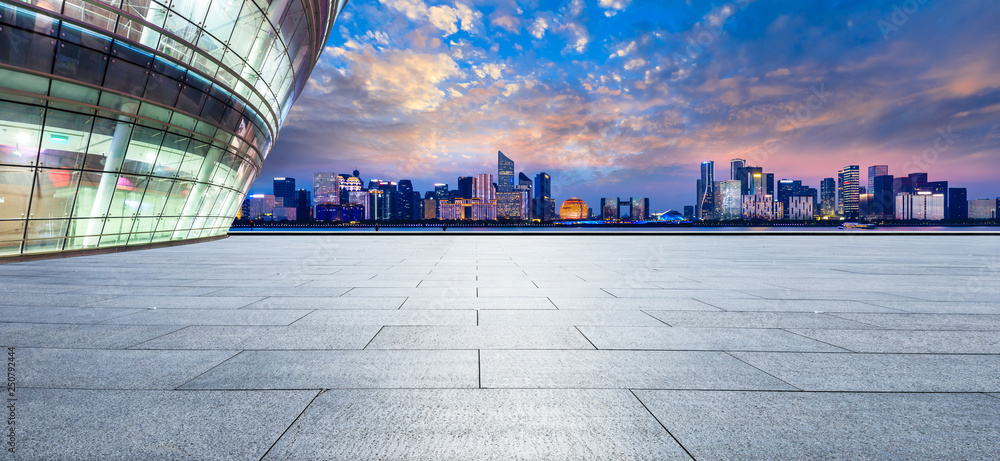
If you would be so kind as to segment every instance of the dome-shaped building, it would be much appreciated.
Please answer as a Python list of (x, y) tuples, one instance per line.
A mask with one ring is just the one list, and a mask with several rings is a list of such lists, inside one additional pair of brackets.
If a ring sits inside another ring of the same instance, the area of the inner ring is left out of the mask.
[(347, 0), (301, 0), (267, 1), (236, 0), (30, 1), (0, 0), (0, 256), (85, 250), (109, 247), (140, 246), (223, 237), (269, 152), (292, 105), (304, 87)]
[(584, 220), (589, 218), (589, 209), (585, 202), (581, 199), (574, 197), (564, 201), (560, 208), (560, 212), (559, 215), (561, 220)]

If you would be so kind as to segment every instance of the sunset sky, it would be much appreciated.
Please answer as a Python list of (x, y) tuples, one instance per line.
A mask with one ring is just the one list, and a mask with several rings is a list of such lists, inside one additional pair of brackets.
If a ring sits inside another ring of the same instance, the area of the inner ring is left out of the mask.
[(741, 157), (782, 179), (801, 179), (814, 188), (845, 165), (860, 164), (865, 185), (868, 165), (888, 164), (893, 175), (928, 171), (931, 180), (949, 180), (952, 187), (968, 187), (970, 199), (1000, 196), (1000, 2), (989, 0), (804, 1), (598, 0), (352, 0), (335, 25), (323, 57), (291, 112), (252, 192), (270, 193), (272, 176), (295, 176), (299, 187), (311, 189), (313, 171), (348, 173), (357, 167), (364, 179), (411, 180), (420, 192), (441, 181), (456, 189), (456, 177), (495, 172), (497, 149), (516, 161), (517, 172), (551, 174), (556, 205), (575, 195), (596, 208), (601, 196), (649, 196), (653, 212), (693, 205), (699, 163), (714, 159), (717, 179), (728, 179), (730, 158)]

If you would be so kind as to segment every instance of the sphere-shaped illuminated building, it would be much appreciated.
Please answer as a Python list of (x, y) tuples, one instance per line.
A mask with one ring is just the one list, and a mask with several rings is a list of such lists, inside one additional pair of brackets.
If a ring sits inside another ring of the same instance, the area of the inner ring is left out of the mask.
[(323, 50), (333, 23), (348, 0), (0, 0), (0, 256), (137, 245), (224, 235), (276, 138), (280, 127)]
[(581, 199), (574, 197), (564, 201), (560, 208), (560, 212), (559, 215), (561, 220), (584, 220), (589, 218), (589, 209), (585, 202)]

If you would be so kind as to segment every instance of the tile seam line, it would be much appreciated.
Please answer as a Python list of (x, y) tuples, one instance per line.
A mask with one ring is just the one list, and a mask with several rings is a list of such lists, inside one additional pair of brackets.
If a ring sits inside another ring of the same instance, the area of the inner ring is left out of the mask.
[[(838, 346), (834, 344), (814, 338), (808, 336), (803, 334), (792, 331), (794, 329), (784, 328), (779, 328), (776, 330), (784, 331), (791, 334), (813, 341), (828, 345), (836, 348), (844, 350), (851, 353), (858, 353), (858, 351), (852, 350), (848, 348), (842, 346)], [(861, 330), (855, 330), (858, 331), (871, 331), (867, 329), (863, 329)]]
[(629, 393), (640, 403), (647, 412), (664, 430), (671, 438), (692, 460), (697, 460), (688, 450), (670, 431), (664, 424), (646, 405), (636, 394), (634, 390), (628, 389)]
[(137, 350), (135, 348), (149, 342), (180, 331), (188, 328), (194, 325), (166, 325), (169, 326), (177, 326), (178, 328), (170, 331), (142, 341), (140, 341), (124, 348), (126, 350)]
[(320, 389), (291, 422), (287, 428), (278, 436), (261, 457), (260, 461), (264, 460), (271, 451), (284, 436), (301, 419), (304, 414), (317, 398), (324, 393), (327, 389)]
[(723, 353), (765, 374), (781, 382), (795, 390), (796, 390), (802, 393), (803, 389), (793, 385), (782, 379), (736, 356), (727, 351), (723, 352)]
[(172, 389), (177, 390), (190, 383), (200, 377), (210, 372), (216, 368), (229, 361), (236, 357), (245, 351), (241, 350), (224, 360), (223, 360), (201, 373), (193, 377), (181, 384)]

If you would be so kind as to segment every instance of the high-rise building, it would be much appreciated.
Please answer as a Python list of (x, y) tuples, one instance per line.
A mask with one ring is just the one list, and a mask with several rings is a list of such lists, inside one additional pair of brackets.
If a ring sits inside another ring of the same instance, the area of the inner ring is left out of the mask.
[(701, 163), (701, 177), (697, 184), (696, 216), (700, 219), (705, 220), (709, 220), (713, 219), (714, 207), (714, 162), (710, 161), (706, 161)]
[(519, 173), (517, 190), (519, 191), (521, 198), (521, 219), (528, 220), (532, 219), (532, 214), (535, 209), (533, 196), (533, 181), (522, 172)]
[(275, 196), (276, 206), (283, 207), (295, 207), (296, 197), (295, 178), (277, 177), (273, 179), (273, 195)]
[(515, 178), (514, 174), (515, 170), (515, 163), (509, 158), (502, 153), (502, 151), (498, 151), (498, 192), (513, 192), (515, 188)]
[(403, 179), (398, 182), (397, 188), (396, 211), (396, 219), (407, 221), (411, 221), (415, 219), (413, 196), (414, 191), (413, 190), (412, 181), (407, 179)]
[(765, 177), (765, 195), (775, 196), (775, 179), (773, 173), (766, 173), (764, 177)]
[(860, 192), (859, 171), (859, 165), (849, 165), (838, 173), (838, 214), (845, 219), (857, 219), (859, 216), (859, 196)]
[(834, 178), (824, 178), (821, 182), (821, 188), (820, 192), (821, 198), (821, 208), (820, 212), (823, 217), (831, 217), (836, 215), (836, 187)]
[(935, 221), (945, 219), (945, 194), (934, 194), (926, 191), (914, 194), (908, 193), (902, 193), (896, 196), (895, 212), (897, 220), (920, 220)]
[(910, 184), (915, 188), (924, 185), (928, 180), (928, 173), (912, 173), (907, 176), (910, 180)]
[(601, 205), (602, 219), (606, 221), (617, 220), (621, 218), (619, 204), (619, 197), (608, 197), (606, 198), (601, 198)]
[(715, 217), (719, 220), (737, 220), (741, 218), (742, 210), (742, 195), (741, 191), (742, 185), (741, 181), (737, 180), (729, 180), (715, 182), (715, 198), (714, 202), (715, 206)]
[(247, 195), (243, 205), (243, 213), (244, 219), (255, 220), (271, 220), (273, 217), (273, 211), (275, 207), (275, 197), (272, 195), (258, 194)]
[(964, 220), (969, 219), (969, 214), (967, 194), (967, 188), (949, 188), (948, 195), (949, 212), (948, 217), (949, 220)]
[(683, 217), (688, 220), (693, 220), (694, 218), (694, 206), (689, 205), (685, 206), (684, 205)]
[(584, 220), (589, 218), (589, 209), (585, 202), (581, 199), (575, 197), (564, 201), (560, 208), (559, 219), (564, 220)]
[(650, 215), (649, 208), (649, 198), (631, 197), (631, 210), (630, 219), (633, 221), (643, 221), (649, 219)]
[(872, 196), (872, 202), (871, 217), (875, 219), (893, 219), (895, 215), (894, 207), (895, 203), (894, 187), (895, 179), (892, 175), (885, 174), (872, 178), (872, 189), (869, 191)]
[(458, 177), (458, 184), (457, 188), (458, 194), (455, 198), (465, 198), (470, 199), (475, 197), (474, 188), (475, 181), (476, 177)]
[(449, 191), (448, 184), (440, 183), (434, 183), (434, 198), (440, 202), (449, 200)]
[(303, 189), (296, 190), (296, 217), (298, 221), (308, 222), (310, 220), (312, 213), (312, 203), (310, 191)]
[(967, 200), (968, 215), (968, 219), (977, 220), (983, 220), (994, 219), (996, 216), (996, 201), (993, 199), (979, 199), (975, 200)]
[(745, 168), (746, 166), (746, 160), (737, 158), (731, 160), (730, 180), (740, 180), (740, 169)]
[(496, 199), (496, 189), (494, 188), (493, 175), (486, 173), (475, 176), (473, 184), (473, 196), (470, 198), (477, 198), (484, 202), (495, 201)]
[(945, 203), (944, 202), (945, 210), (945, 219), (948, 215), (948, 209), (949, 205), (948, 198), (948, 181), (942, 181), (928, 182), (925, 177), (919, 184), (914, 187), (916, 193), (928, 192), (934, 195), (940, 194), (944, 197)]
[(0, 83), (5, 91), (0, 96), (0, 196), (0, 255), (44, 253), (151, 244), (225, 235), (277, 136), (280, 127), (323, 50), (333, 23), (346, 0), (281, 2), (177, 0), (162, 2), (0, 0)]
[(551, 196), (551, 176), (544, 172), (536, 174), (534, 188), (536, 210), (535, 208), (534, 218), (544, 221), (552, 221), (553, 215), (554, 201)]
[(868, 168), (868, 180), (867, 191), (874, 194), (875, 186), (875, 178), (879, 176), (883, 176), (888, 175), (888, 165), (874, 165), (869, 167)]
[(812, 197), (808, 196), (794, 196), (789, 198), (789, 209), (786, 214), (787, 219), (795, 221), (803, 221), (812, 220), (814, 215), (814, 201)]
[(437, 201), (433, 198), (425, 198), (423, 201), (423, 220), (434, 220), (438, 218), (438, 213)]
[(785, 214), (784, 218), (789, 220), (790, 204), (790, 199), (794, 196), (798, 196), (802, 188), (802, 184), (800, 180), (781, 179), (777, 185), (777, 200), (783, 204)]
[(523, 209), (522, 200), (526, 194), (521, 191), (500, 192), (496, 192), (497, 212), (498, 219), (518, 220), (522, 219), (522, 213)]
[(313, 196), (315, 204), (319, 205), (324, 204), (330, 204), (335, 205), (340, 204), (342, 200), (341, 191), (341, 176), (333, 173), (318, 173), (314, 173), (313, 190)]
[(741, 197), (742, 199), (742, 218), (746, 220), (776, 220), (781, 219), (783, 215), (783, 211), (781, 203), (775, 200), (773, 196), (765, 195), (745, 195)]

